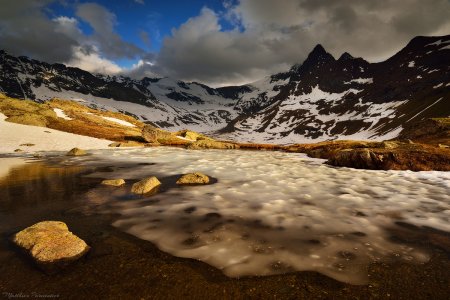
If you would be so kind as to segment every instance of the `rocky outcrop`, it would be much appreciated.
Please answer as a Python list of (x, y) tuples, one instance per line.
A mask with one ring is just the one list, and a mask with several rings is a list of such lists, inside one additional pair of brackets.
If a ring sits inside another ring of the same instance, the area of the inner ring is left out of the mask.
[(345, 149), (339, 151), (327, 161), (328, 164), (336, 166), (345, 167), (351, 167), (361, 169), (382, 169), (383, 163), (384, 155), (376, 154), (372, 151), (368, 149)]
[(418, 141), (426, 143), (442, 144), (446, 144), (450, 145), (450, 118), (434, 118), (421, 121), (408, 126), (404, 128), (397, 139), (405, 140), (410, 139), (408, 140)]
[(143, 146), (143, 144), (135, 141), (127, 141), (123, 142), (114, 142), (108, 145), (110, 147), (138, 147)]
[(223, 142), (211, 140), (199, 140), (194, 142), (187, 145), (187, 149), (239, 149), (239, 145), (232, 143)]
[(152, 143), (162, 142), (166, 140), (169, 140), (173, 138), (173, 136), (170, 132), (163, 130), (160, 129), (152, 125), (147, 124), (143, 127), (142, 132), (142, 136), (147, 142)]
[(391, 170), (401, 170), (424, 171), (436, 170), (437, 171), (450, 171), (450, 150), (427, 145), (399, 143), (396, 148), (384, 148), (346, 149), (338, 151), (331, 156), (326, 163), (334, 166), (343, 167), (348, 167), (362, 169)]
[(160, 185), (161, 185), (161, 183), (155, 176), (151, 176), (133, 184), (131, 191), (136, 194), (143, 194), (147, 193), (151, 191)]
[(78, 148), (74, 148), (72, 149), (68, 152), (67, 153), (66, 155), (69, 156), (82, 156), (87, 154), (88, 153), (84, 150)]
[(101, 182), (102, 185), (114, 186), (117, 187), (121, 186), (125, 184), (125, 180), (123, 179), (106, 179)]
[(193, 173), (189, 173), (182, 176), (176, 181), (176, 184), (181, 185), (200, 184), (208, 184), (209, 182), (209, 177), (206, 175), (199, 172), (195, 172)]
[(81, 257), (91, 249), (85, 242), (70, 231), (65, 223), (57, 221), (44, 221), (33, 225), (15, 234), (13, 238), (13, 242), (31, 256), (38, 265), (46, 271), (51, 272), (56, 271)]

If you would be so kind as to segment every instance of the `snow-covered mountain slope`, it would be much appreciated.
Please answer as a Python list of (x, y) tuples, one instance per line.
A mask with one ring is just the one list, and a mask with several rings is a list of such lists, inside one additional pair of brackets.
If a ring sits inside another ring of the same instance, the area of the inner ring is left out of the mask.
[(450, 115), (450, 36), (437, 37), (417, 37), (393, 57), (381, 63), (370, 63), (345, 53), (337, 60), (320, 45), (316, 46), (303, 63), (295, 65), (288, 71), (270, 76), (249, 85), (214, 88), (195, 82), (189, 83), (168, 78), (146, 78), (136, 80), (121, 76), (116, 77), (90, 73), (76, 68), (70, 68), (60, 64), (49, 64), (24, 57), (14, 57), (0, 50), (0, 89), (9, 96), (43, 101), (55, 97), (82, 101), (89, 106), (131, 114), (141, 120), (169, 130), (190, 129), (240, 141), (287, 143), (309, 142), (336, 139), (382, 139), (395, 138), (406, 124), (430, 117), (446, 117)]

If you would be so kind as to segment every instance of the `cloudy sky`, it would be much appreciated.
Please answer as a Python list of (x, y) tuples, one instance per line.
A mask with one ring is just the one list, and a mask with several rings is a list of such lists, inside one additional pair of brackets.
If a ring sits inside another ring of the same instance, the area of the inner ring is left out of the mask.
[(362, 57), (372, 62), (384, 60), (399, 50), (413, 37), (419, 35), (450, 35), (450, 0), (248, 0), (95, 0), (91, 1), (47, 0), (0, 0), (0, 48), (14, 55), (25, 55), (42, 61), (63, 63), (93, 72), (112, 74), (123, 74), (138, 78), (146, 76), (168, 76), (189, 81), (197, 81), (216, 86), (251, 82), (264, 76), (288, 69), (292, 65), (303, 61), (314, 46), (320, 42), (335, 57), (348, 50), (353, 56)]

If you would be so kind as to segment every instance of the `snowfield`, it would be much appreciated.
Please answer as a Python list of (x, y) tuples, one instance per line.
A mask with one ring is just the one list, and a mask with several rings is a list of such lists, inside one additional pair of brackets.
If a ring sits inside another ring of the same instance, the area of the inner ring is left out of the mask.
[[(46, 151), (68, 151), (73, 148), (76, 147), (84, 149), (106, 149), (112, 141), (100, 139), (69, 133), (47, 128), (13, 123), (5, 121), (7, 117), (4, 114), (0, 113), (0, 153), (13, 153), (15, 149), (21, 149), (27, 152)], [(35, 144), (32, 146), (20, 146), (23, 144)]]

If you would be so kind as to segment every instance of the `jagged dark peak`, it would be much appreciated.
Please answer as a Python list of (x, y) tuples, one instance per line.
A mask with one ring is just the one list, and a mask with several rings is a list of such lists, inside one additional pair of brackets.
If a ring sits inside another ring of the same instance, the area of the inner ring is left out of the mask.
[(338, 60), (339, 61), (346, 61), (354, 59), (354, 57), (350, 54), (348, 52), (344, 52), (340, 57)]
[(333, 56), (325, 50), (323, 46), (321, 44), (317, 44), (308, 56), (303, 65), (306, 65), (312, 63), (314, 64), (320, 62), (326, 62), (333, 61), (335, 60)]
[(317, 44), (313, 49), (310, 54), (310, 55), (313, 54), (320, 55), (325, 54), (327, 53), (323, 46), (321, 44)]

